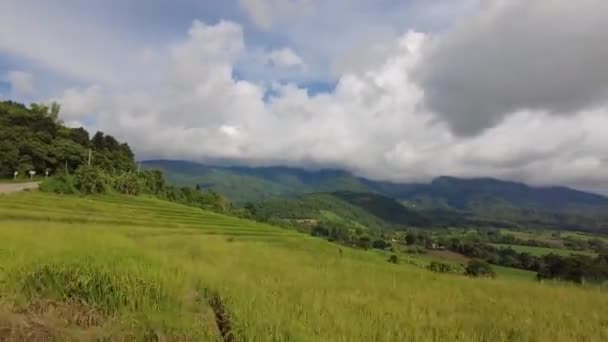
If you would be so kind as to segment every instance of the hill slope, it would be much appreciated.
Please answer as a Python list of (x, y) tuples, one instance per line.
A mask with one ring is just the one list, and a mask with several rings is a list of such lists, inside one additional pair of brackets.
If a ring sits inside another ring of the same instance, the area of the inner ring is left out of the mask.
[(481, 203), (495, 203), (517, 207), (533, 209), (558, 211), (576, 209), (594, 208), (608, 206), (608, 198), (600, 195), (588, 193), (564, 187), (534, 187), (519, 183), (487, 178), (465, 179), (445, 176), (436, 178), (430, 183), (396, 183), (377, 181), (357, 177), (345, 171), (335, 170), (312, 171), (285, 167), (230, 167), (210, 166), (191, 162), (177, 161), (158, 160), (141, 162), (143, 168), (157, 168), (165, 171), (169, 180), (181, 185), (192, 185), (199, 184), (205, 188), (210, 188), (227, 195), (236, 202), (257, 200), (274, 196), (319, 192), (349, 191), (358, 192), (374, 192), (390, 196), (403, 201), (415, 201), (427, 206), (449, 208), (457, 210), (472, 210)]
[(157, 160), (155, 161), (142, 161), (142, 168), (151, 169), (159, 169), (164, 172), (168, 181), (178, 185), (192, 186), (197, 185), (204, 189), (211, 189), (227, 196), (235, 202), (242, 202), (266, 200), (278, 196), (289, 196), (307, 193), (336, 191), (340, 190), (359, 191), (368, 191), (369, 189), (361, 180), (344, 171), (331, 170), (313, 171), (284, 167), (261, 167), (257, 168), (209, 166), (190, 162)]
[(420, 213), (407, 208), (391, 198), (375, 194), (344, 191), (340, 192), (306, 194), (285, 198), (278, 198), (256, 204), (256, 214), (258, 218), (267, 219), (311, 220), (339, 224), (352, 228), (371, 229), (397, 229), (409, 226), (426, 226), (430, 225), (430, 220)]
[[(216, 318), (220, 317), (222, 332), (233, 335), (235, 340), (405, 341), (410, 340), (504, 340), (506, 335), (525, 340), (606, 340), (603, 317), (608, 316), (608, 297), (595, 289), (556, 284), (547, 285), (512, 279), (479, 280), (456, 275), (441, 275), (407, 264), (386, 263), (387, 255), (377, 251), (361, 251), (342, 247), (342, 253), (331, 243), (276, 228), (159, 200), (124, 196), (72, 197), (31, 193), (0, 196), (0, 294), (0, 340), (165, 340), (221, 341)], [(564, 315), (563, 307), (568, 307), (568, 315)]]
[[(520, 183), (503, 181), (489, 178), (463, 179), (452, 177), (440, 177), (427, 184), (415, 183), (395, 183), (376, 181), (357, 177), (345, 171), (330, 170), (312, 171), (282, 167), (217, 167), (188, 162), (159, 160), (141, 163), (144, 168), (159, 168), (165, 172), (170, 182), (181, 185), (199, 185), (206, 189), (212, 189), (227, 196), (236, 203), (267, 201), (273, 198), (320, 192), (330, 192), (373, 193), (394, 198), (402, 202), (410, 209), (421, 211), (437, 225), (464, 225), (474, 222), (484, 225), (517, 226), (595, 231), (608, 229), (608, 198), (598, 195), (561, 187), (533, 187)], [(380, 201), (375, 209), (387, 213), (393, 211), (394, 205), (391, 201)]]

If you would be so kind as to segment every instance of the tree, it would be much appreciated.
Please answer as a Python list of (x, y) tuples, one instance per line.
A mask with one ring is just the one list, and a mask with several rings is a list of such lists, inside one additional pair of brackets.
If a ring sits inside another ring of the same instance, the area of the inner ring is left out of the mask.
[(361, 236), (357, 241), (357, 246), (364, 249), (369, 249), (371, 246), (371, 241), (370, 237), (366, 236)]
[(408, 233), (405, 238), (406, 244), (409, 245), (413, 245), (415, 244), (417, 240), (417, 236), (413, 233)]
[(382, 250), (386, 249), (387, 245), (388, 245), (384, 240), (378, 239), (376, 240), (374, 240), (372, 244), (372, 247), (376, 249), (380, 249)]
[(494, 278), (496, 275), (490, 264), (482, 260), (475, 259), (471, 259), (467, 264), (465, 270), (465, 274), (469, 276), (476, 277), (489, 277)]

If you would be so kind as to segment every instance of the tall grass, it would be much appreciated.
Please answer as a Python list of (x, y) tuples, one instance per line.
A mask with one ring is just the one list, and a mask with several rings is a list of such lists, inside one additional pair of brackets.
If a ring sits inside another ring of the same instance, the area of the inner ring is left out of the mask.
[[(386, 263), (386, 256), (373, 251), (342, 249), (324, 241), (272, 227), (230, 218), (156, 200), (123, 197), (75, 198), (36, 194), (20, 194), (0, 197), (0, 209), (10, 209), (12, 216), (0, 220), (0, 288), (5, 304), (0, 311), (38, 299), (49, 299), (96, 308), (105, 316), (103, 331), (112, 331), (115, 337), (130, 333), (142, 340), (152, 332), (167, 339), (218, 340), (219, 336), (213, 313), (205, 297), (210, 293), (217, 294), (231, 320), (230, 324), (237, 341), (608, 341), (608, 297), (598, 289), (555, 283), (541, 284), (535, 282), (503, 279), (489, 280), (470, 279), (463, 276), (436, 274), (415, 266)], [(31, 206), (43, 208), (48, 220), (31, 219)], [(69, 223), (65, 218), (91, 216), (89, 221)], [(113, 218), (123, 224), (106, 224), (102, 219)]]

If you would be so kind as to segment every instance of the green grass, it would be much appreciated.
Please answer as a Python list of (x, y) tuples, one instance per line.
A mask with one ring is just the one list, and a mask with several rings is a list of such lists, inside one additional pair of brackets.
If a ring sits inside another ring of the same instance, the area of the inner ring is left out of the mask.
[[(274, 227), (236, 219), (150, 198), (114, 197), (77, 198), (33, 193), (0, 195), (0, 340), (8, 334), (13, 338), (50, 335), (60, 340), (151, 340), (153, 335), (162, 340), (214, 341), (219, 336), (208, 298), (216, 294), (221, 298), (238, 341), (598, 341), (608, 339), (608, 297), (601, 290), (557, 283), (540, 283), (500, 277), (491, 280), (433, 273), (403, 261), (396, 265), (386, 262), (386, 253), (343, 248), (341, 254), (335, 244)], [(32, 331), (39, 335), (24, 335)]]
[(515, 245), (507, 244), (490, 244), (496, 247), (511, 248), (520, 253), (525, 252), (535, 256), (542, 256), (550, 254), (554, 254), (564, 256), (569, 256), (573, 254), (580, 254), (592, 256), (596, 256), (596, 253), (589, 251), (579, 251), (571, 250), (556, 248), (551, 248), (532, 246)]

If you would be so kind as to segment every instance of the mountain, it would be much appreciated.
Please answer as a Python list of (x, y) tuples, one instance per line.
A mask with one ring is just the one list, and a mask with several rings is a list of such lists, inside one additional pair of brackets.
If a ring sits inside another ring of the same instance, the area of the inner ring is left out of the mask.
[(198, 184), (202, 187), (220, 192), (239, 202), (285, 195), (295, 195), (304, 193), (344, 191), (380, 193), (403, 201), (424, 203), (431, 200), (431, 207), (447, 207), (458, 210), (468, 210), (489, 198), (516, 206), (548, 210), (560, 210), (608, 205), (608, 198), (600, 195), (579, 191), (565, 187), (534, 187), (521, 183), (506, 181), (490, 178), (477, 178), (467, 179), (443, 176), (435, 179), (430, 183), (395, 183), (378, 181), (357, 177), (343, 170), (320, 170), (316, 171), (287, 167), (264, 167), (212, 166), (184, 161), (153, 160), (141, 162), (142, 168), (163, 170), (170, 181), (178, 185), (192, 186)]
[(299, 194), (319, 192), (330, 192), (343, 190), (361, 192), (367, 192), (371, 189), (360, 179), (347, 172), (339, 170), (326, 170), (314, 171), (285, 167), (236, 167), (210, 166), (196, 163), (181, 161), (153, 160), (155, 161), (142, 161), (141, 166), (146, 169), (159, 169), (164, 172), (169, 182), (182, 186), (191, 186), (198, 185), (202, 188), (216, 191), (226, 196), (236, 203), (253, 202), (267, 200), (279, 196), (294, 196)]
[(177, 185), (191, 186), (198, 185), (204, 189), (211, 189), (229, 197), (235, 203), (268, 201), (278, 197), (295, 197), (302, 194), (319, 193), (332, 193), (332, 197), (360, 207), (366, 197), (352, 194), (368, 193), (366, 196), (383, 195), (382, 199), (374, 197), (374, 207), (365, 209), (374, 216), (384, 213), (401, 212), (402, 207), (409, 209), (409, 213), (416, 211), (422, 212), (434, 222), (439, 221), (443, 225), (487, 222), (488, 225), (496, 225), (589, 230), (608, 229), (608, 198), (598, 195), (563, 187), (535, 187), (520, 183), (488, 178), (465, 179), (445, 176), (436, 178), (431, 183), (392, 183), (361, 178), (342, 170), (324, 170), (316, 171), (285, 167), (252, 167), (214, 166), (182, 161), (155, 160), (142, 162), (142, 168), (154, 168), (163, 170), (169, 181)]

